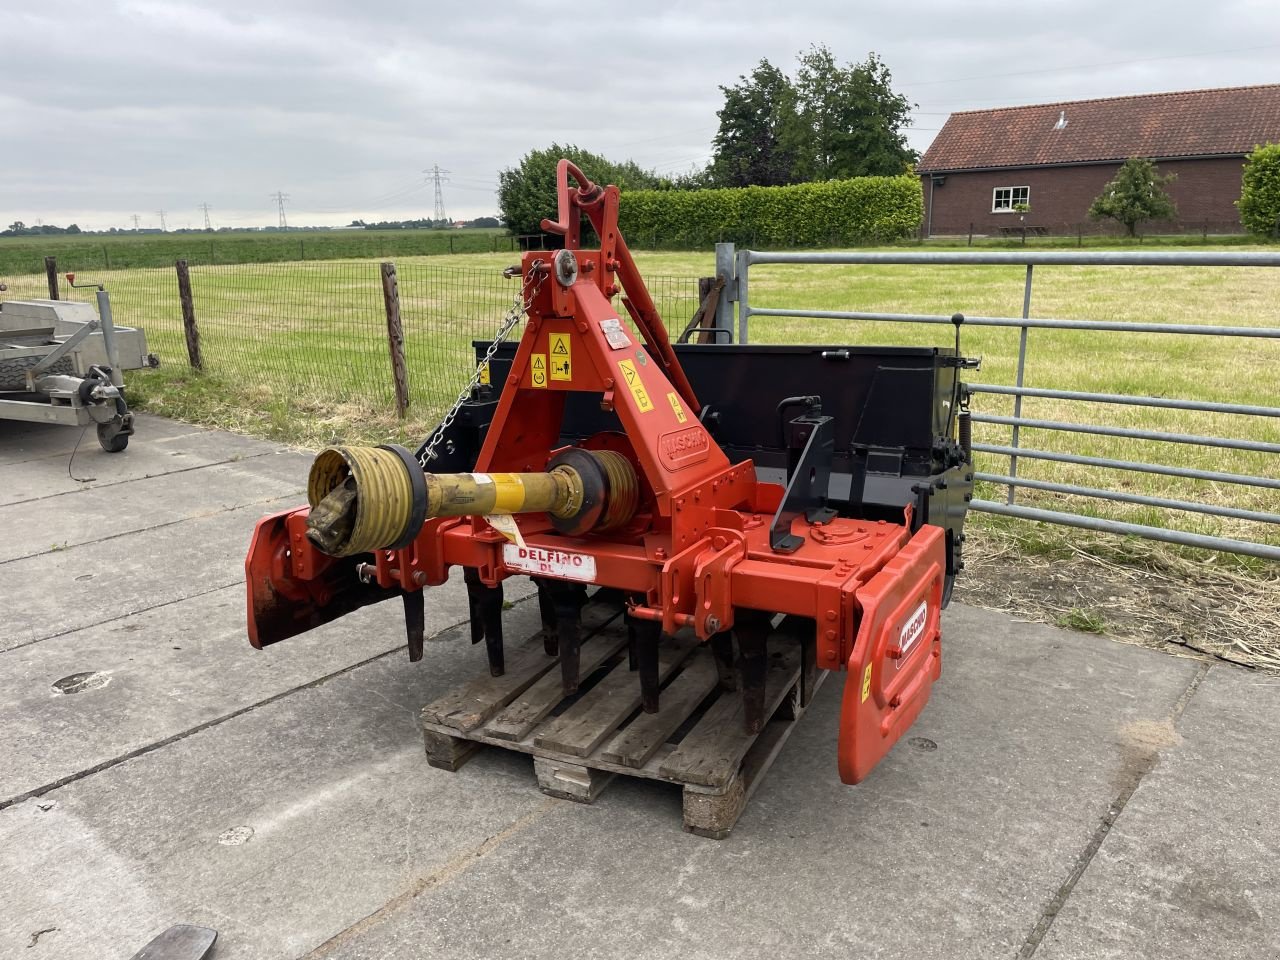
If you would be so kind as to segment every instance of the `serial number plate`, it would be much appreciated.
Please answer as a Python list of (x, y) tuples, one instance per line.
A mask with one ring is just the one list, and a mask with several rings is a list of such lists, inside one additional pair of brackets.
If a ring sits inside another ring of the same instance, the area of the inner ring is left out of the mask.
[(585, 582), (594, 582), (596, 575), (596, 564), (593, 556), (553, 549), (507, 543), (503, 550), (503, 560), (506, 568), (531, 574)]

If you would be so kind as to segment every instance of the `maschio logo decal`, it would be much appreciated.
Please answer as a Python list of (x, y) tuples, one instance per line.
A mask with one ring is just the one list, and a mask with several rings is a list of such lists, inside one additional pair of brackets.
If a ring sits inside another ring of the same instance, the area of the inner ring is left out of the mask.
[(901, 652), (901, 656), (897, 660), (899, 666), (908, 655), (911, 649), (924, 634), (928, 620), (928, 607), (927, 602), (922, 601), (913, 613), (905, 622), (900, 629), (898, 648)]
[(661, 435), (658, 442), (659, 450), (664, 466), (673, 471), (693, 463), (701, 462), (709, 457), (710, 443), (707, 433), (699, 426), (674, 431)]

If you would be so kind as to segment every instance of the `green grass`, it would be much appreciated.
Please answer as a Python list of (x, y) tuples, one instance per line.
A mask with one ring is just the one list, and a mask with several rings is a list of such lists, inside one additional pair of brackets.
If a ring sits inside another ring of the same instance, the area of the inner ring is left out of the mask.
[(87, 277), (91, 271), (171, 266), (179, 258), (194, 264), (239, 264), (347, 258), (376, 258), (475, 253), (509, 249), (513, 241), (504, 229), (471, 228), (456, 230), (353, 230), (321, 231), (134, 234), (19, 237), (0, 237), (0, 281), (27, 274), (44, 274), (44, 257), (55, 256), (60, 273), (75, 272)]
[[(512, 253), (446, 258), (397, 257), (413, 403), (407, 424), (393, 418), (382, 297), (376, 260), (194, 267), (192, 277), (209, 375), (188, 372), (172, 268), (99, 272), (112, 292), (118, 321), (141, 325), (166, 364), (158, 371), (129, 374), (130, 390), (142, 407), (166, 414), (312, 445), (338, 439), (418, 439), (464, 383), (474, 364), (470, 341), (492, 334), (517, 289), (498, 275), (514, 258)], [(1032, 330), (1025, 381), (1031, 386), (1280, 405), (1280, 340)], [(1036, 272), (1031, 314), (1051, 317), (1280, 327), (1280, 270), (1250, 268), (1039, 267)], [(769, 265), (752, 270), (752, 305), (838, 310), (1017, 316), (1021, 309), (1025, 269), (1016, 266), (844, 267)], [(1280, 420), (1027, 398), (1023, 416), (1280, 442)], [(1277, 491), (1022, 459), (1018, 471), (1025, 477), (1280, 513)], [(1024, 429), (1022, 446), (1275, 477), (1275, 455)], [(909, 324), (757, 319), (751, 325), (752, 342), (950, 345), (952, 328)], [(1276, 527), (1024, 490), (1019, 503), (1220, 535), (1280, 542)], [(641, 253), (636, 255), (672, 331), (682, 328), (694, 310), (694, 278), (714, 272), (711, 253)], [(974, 327), (963, 330), (964, 351), (984, 358), (973, 382), (1014, 383), (1018, 330)], [(1012, 398), (977, 394), (973, 406), (978, 413), (1012, 414)], [(42, 296), (43, 276), (11, 278), (10, 296)], [(976, 440), (1007, 445), (1008, 427), (976, 425)], [(1004, 474), (1008, 460), (980, 454), (979, 470)], [(1070, 535), (1056, 528), (1045, 534), (1046, 549)], [(979, 497), (1002, 498), (1004, 489), (985, 485)], [(1019, 522), (1022, 532), (1045, 529)]]

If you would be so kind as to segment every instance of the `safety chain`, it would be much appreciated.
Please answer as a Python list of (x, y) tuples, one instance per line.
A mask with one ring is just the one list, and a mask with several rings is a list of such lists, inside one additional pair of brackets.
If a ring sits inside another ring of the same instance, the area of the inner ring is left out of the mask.
[[(530, 273), (533, 277), (532, 288), (526, 299), (523, 288), (517, 294), (511, 308), (475, 370), (417, 459), (425, 471), (430, 460), (435, 459), (435, 450), (454, 421), (461, 407), (470, 397), (472, 392), (478, 385), (484, 371), (512, 330), (518, 325), (536, 297), (549, 272), (540, 258), (530, 265)], [(511, 278), (519, 275), (518, 268), (504, 270), (504, 276)]]

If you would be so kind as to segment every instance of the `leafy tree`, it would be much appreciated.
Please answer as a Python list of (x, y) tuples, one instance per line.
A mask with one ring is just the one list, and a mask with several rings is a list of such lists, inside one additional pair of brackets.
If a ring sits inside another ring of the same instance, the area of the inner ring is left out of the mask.
[(554, 219), (557, 214), (555, 170), (560, 158), (569, 158), (593, 181), (602, 185), (613, 184), (624, 190), (664, 188), (664, 181), (651, 171), (644, 170), (630, 160), (620, 164), (572, 145), (553, 144), (546, 148), (532, 151), (523, 158), (517, 167), (500, 171), (498, 196), (501, 215), (511, 232), (519, 235), (540, 233), (543, 218)]
[(480, 228), (495, 228), (501, 226), (500, 221), (495, 217), (482, 216), (470, 222), (470, 226)]
[(775, 185), (866, 176), (888, 176), (902, 173), (916, 158), (905, 138), (911, 105), (906, 98), (893, 92), (889, 68), (872, 52), (863, 63), (841, 66), (827, 46), (819, 44), (800, 54), (794, 80), (764, 60), (735, 87), (722, 87), (726, 104), (721, 111), (712, 170), (715, 183), (720, 186)]
[(1272, 239), (1280, 239), (1280, 144), (1268, 144), (1257, 147), (1248, 157), (1243, 171), (1241, 197), (1236, 203), (1240, 213), (1242, 224), (1249, 233)]
[(1167, 185), (1177, 178), (1175, 174), (1160, 176), (1151, 160), (1140, 158), (1130, 158), (1124, 162), (1117, 174), (1103, 189), (1100, 195), (1091, 204), (1088, 214), (1092, 219), (1113, 219), (1125, 226), (1130, 237), (1136, 236), (1138, 224), (1150, 220), (1167, 220), (1176, 216), (1176, 207), (1166, 191)]
[(738, 85), (720, 88), (725, 97), (724, 107), (717, 113), (721, 123), (713, 141), (714, 157), (709, 177), (716, 186), (735, 187), (755, 185), (776, 186), (794, 182), (796, 131), (796, 91), (790, 80), (766, 59), (762, 59), (749, 76), (740, 76)]

